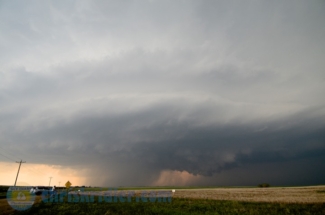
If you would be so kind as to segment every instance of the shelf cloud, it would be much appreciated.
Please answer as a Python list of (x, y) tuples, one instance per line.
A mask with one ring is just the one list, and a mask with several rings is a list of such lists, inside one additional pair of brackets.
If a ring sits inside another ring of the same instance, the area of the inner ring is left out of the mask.
[(324, 1), (276, 1), (272, 2), (238, 1), (153, 1), (85, 1), (71, 2), (55, 1), (24, 3), (0, 2), (0, 130), (0, 161), (12, 162), (1, 155), (8, 152), (37, 165), (57, 165), (70, 169), (80, 169), (80, 176), (89, 184), (101, 186), (168, 185), (254, 185), (264, 182), (281, 185), (323, 184), (325, 177), (325, 127), (324, 73), (325, 33)]

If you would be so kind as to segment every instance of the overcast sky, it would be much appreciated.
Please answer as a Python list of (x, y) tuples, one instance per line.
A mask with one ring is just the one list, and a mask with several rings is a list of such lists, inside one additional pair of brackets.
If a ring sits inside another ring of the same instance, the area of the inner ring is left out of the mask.
[[(321, 0), (305, 1), (192, 1), (188, 0), (158, 1), (81, 1), (0, 1), (0, 161), (3, 169), (0, 184), (9, 184), (14, 180), (18, 165), (11, 165), (15, 161), (21, 159), (28, 161), (22, 167), (23, 180), (30, 184), (34, 183), (27, 168), (31, 169), (47, 182), (49, 176), (46, 168), (69, 169), (75, 173), (69, 177), (83, 178), (82, 183), (100, 186), (170, 185), (254, 185), (265, 182), (275, 185), (308, 185), (325, 183), (325, 12), (325, 2)], [(43, 165), (44, 169), (36, 169), (37, 165)], [(62, 173), (53, 177), (62, 178)]]

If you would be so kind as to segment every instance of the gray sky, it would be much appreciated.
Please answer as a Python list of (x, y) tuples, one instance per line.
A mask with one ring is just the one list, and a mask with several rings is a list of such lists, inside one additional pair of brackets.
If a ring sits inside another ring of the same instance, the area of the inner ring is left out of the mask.
[[(80, 177), (85, 177), (88, 184), (109, 186), (146, 185), (252, 185), (265, 182), (277, 185), (324, 184), (325, 178), (325, 60), (325, 1), (163, 1), (0, 1), (0, 149), (3, 154), (9, 153), (35, 164), (57, 165), (81, 170)], [(0, 154), (0, 161), (10, 161)]]

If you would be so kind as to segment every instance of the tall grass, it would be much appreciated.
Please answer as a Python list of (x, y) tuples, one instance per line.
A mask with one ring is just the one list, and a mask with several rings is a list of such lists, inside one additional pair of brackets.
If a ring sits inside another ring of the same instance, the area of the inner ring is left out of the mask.
[(143, 215), (148, 214), (193, 214), (240, 215), (253, 215), (257, 214), (270, 215), (288, 215), (292, 214), (296, 215), (309, 214), (321, 215), (325, 214), (325, 203), (311, 204), (301, 204), (267, 203), (227, 201), (200, 199), (184, 199), (174, 198), (171, 203), (167, 202), (145, 202), (134, 202), (136, 201), (121, 203), (122, 202), (112, 203), (98, 203), (96, 200), (95, 203), (43, 203), (43, 202), (36, 204), (30, 209), (23, 212), (19, 212), (19, 214), (34, 214), (39, 215), (48, 214), (65, 215), (72, 214), (70, 215), (79, 214), (96, 214), (100, 215), (107, 214), (139, 214)]

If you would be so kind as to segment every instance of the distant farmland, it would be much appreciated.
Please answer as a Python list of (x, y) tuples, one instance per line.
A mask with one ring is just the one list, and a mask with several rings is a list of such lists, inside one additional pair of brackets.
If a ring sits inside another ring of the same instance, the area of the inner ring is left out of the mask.
[(191, 189), (177, 190), (174, 197), (183, 198), (192, 198), (222, 200), (248, 201), (259, 202), (268, 202), (291, 203), (325, 203), (325, 186), (307, 186), (305, 187), (284, 187), (262, 188), (226, 188), (204, 189)]
[[(302, 187), (270, 187), (266, 188), (248, 187), (215, 187), (217, 188), (209, 187), (205, 187), (201, 188), (197, 187), (187, 187), (183, 188), (179, 187), (174, 188), (172, 187), (157, 187), (125, 188), (119, 188), (117, 192), (126, 192), (130, 191), (135, 192), (138, 196), (144, 190), (169, 190), (176, 189), (176, 191), (173, 195), (173, 198), (183, 198), (200, 199), (223, 200), (248, 201), (249, 202), (268, 202), (291, 203), (325, 203), (325, 186), (306, 186)], [(95, 195), (99, 195), (105, 191), (98, 191), (98, 188), (86, 188), (85, 192), (86, 191), (90, 191)]]

